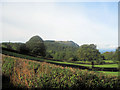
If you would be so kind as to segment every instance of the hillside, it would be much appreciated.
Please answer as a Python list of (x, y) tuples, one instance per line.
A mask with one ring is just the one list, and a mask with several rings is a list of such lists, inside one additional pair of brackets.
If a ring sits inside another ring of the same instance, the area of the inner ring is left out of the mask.
[(74, 47), (79, 47), (79, 45), (72, 41), (55, 41), (60, 44), (69, 46)]
[[(56, 46), (60, 47), (58, 46), (65, 47), (74, 47), (78, 48), (80, 46), (78, 44), (72, 41), (59, 41), (49, 40), (45, 40), (44, 42), (46, 46), (46, 47), (50, 47), (47, 45), (51, 45), (50, 46), (54, 44), (55, 45), (56, 43)], [(13, 42), (15, 43), (9, 42), (4, 42), (1, 44), (3, 45), (1, 46), (6, 48), (8, 44), (10, 45), (12, 49), (16, 50), (19, 45), (23, 44), (25, 43), (18, 42), (20, 43), (16, 42), (17, 43)]]
[[(118, 81), (116, 76), (104, 75), (103, 73), (99, 73), (94, 71), (83, 70), (76, 68), (68, 67), (64, 67), (57, 65), (44, 62), (40, 62), (27, 59), (26, 59), (5, 55), (2, 54), (2, 63), (3, 61), (2, 68), (2, 74), (4, 78), (3, 79), (3, 88), (11, 88), (9, 87), (16, 88), (38, 88), (40, 89), (47, 88), (45, 89), (50, 88), (76, 88), (80, 89), (87, 88), (85, 89), (92, 88), (112, 88), (116, 89), (120, 88), (120, 82)], [(8, 80), (5, 79), (8, 78)]]
[(74, 57), (79, 47), (80, 46), (72, 41), (55, 41), (47, 40), (45, 41), (44, 42), (44, 43), (46, 47), (46, 51), (55, 59), (68, 59), (69, 60), (71, 58), (76, 58)]
[(54, 44), (52, 43), (59, 44), (65, 46), (74, 47), (78, 47), (80, 46), (76, 43), (72, 41), (59, 41), (49, 40), (45, 40), (44, 43), (49, 43)]
[[(46, 50), (46, 57), (49, 58), (60, 59), (65, 60), (74, 59), (75, 60), (76, 59), (75, 56), (77, 49), (78, 51), (79, 45), (72, 41), (59, 41), (47, 40), (43, 41), (45, 40), (42, 40), (42, 38), (38, 38), (38, 36), (36, 36), (34, 37), (38, 39), (37, 40), (39, 39), (44, 42), (44, 43)], [(4, 42), (3, 44), (2, 42), (2, 47), (12, 49), (18, 51), (19, 51), (21, 45), (26, 43), (18, 43)], [(29, 39), (32, 40), (34, 41), (34, 38)]]

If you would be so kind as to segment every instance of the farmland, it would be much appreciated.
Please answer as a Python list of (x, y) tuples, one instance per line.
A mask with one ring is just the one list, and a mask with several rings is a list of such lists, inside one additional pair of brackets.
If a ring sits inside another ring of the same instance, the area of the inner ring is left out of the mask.
[(1, 27), (0, 52), (0, 81), (2, 80), (2, 84), (0, 83), (0, 88), (7, 90), (12, 89), (26, 89), (51, 90), (55, 88), (63, 90), (69, 89), (72, 90), (94, 90), (105, 89), (107, 90), (116, 89), (120, 90), (120, 46), (119, 42), (118, 37), (120, 33), (118, 33), (118, 17), (120, 13), (118, 13), (119, 9), (120, 3), (107, 0), (107, 2), (103, 2), (99, 0), (99, 2), (87, 2), (79, 0), (75, 1), (71, 0), (54, 0), (26, 0), (25, 2), (21, 1), (14, 2), (10, 0), (1, 0), (2, 2), (0, 3), (1, 7)]
[(107, 64), (105, 65), (95, 65), (95, 67), (101, 67), (114, 68), (118, 68), (118, 64)]
[(95, 61), (94, 69), (92, 66), (90, 61), (70, 61), (60, 60), (48, 58), (40, 57), (29, 55), (22, 54), (20, 53), (7, 50), (2, 50), (2, 63), (3, 61), (2, 68), (3, 80), (5, 80), (5, 82), (7, 77), (9, 81), (8, 81), (6, 81), (11, 83), (5, 84), (6, 82), (3, 84), (3, 88), (6, 88), (6, 85), (10, 87), (17, 88), (42, 88), (40, 89), (47, 88), (114, 88), (118, 89), (120, 85), (119, 76), (118, 70), (119, 70), (118, 64), (115, 63), (110, 60), (105, 60), (105, 63), (103, 64), (97, 64)]
[[(64, 62), (54, 60), (50, 59), (52, 60), (40, 58), (26, 55), (16, 53), (3, 50), (3, 52), (1, 53), (8, 55), (22, 58), (27, 59), (38, 61), (43, 62), (44, 61), (45, 62), (57, 64), (62, 65), (68, 66), (66, 65), (71, 66), (79, 66), (77, 67), (82, 66), (83, 66), (90, 69), (92, 68), (92, 66), (89, 61), (89, 64), (81, 64), (77, 63), (79, 64), (73, 62), (69, 62), (63, 61)], [(94, 67), (103, 68), (119, 68), (118, 65), (119, 64), (104, 64), (102, 65), (94, 65)], [(87, 63), (88, 63), (88, 62), (87, 61)]]
[(110, 74), (108, 75), (100, 72), (96, 72), (87, 70), (83, 70), (75, 68), (69, 67), (63, 67), (59, 65), (52, 64), (44, 62), (40, 62), (26, 59), (10, 56), (6, 55), (2, 55), (3, 65), (2, 64), (3, 71), (3, 75), (6, 76), (10, 77), (10, 82), (12, 82), (13, 87), (18, 88), (120, 88), (120, 81), (119, 81), (117, 76), (111, 75)]
[(98, 71), (96, 72), (101, 72), (108, 75), (118, 76), (119, 74), (119, 72), (115, 72), (103, 71)]

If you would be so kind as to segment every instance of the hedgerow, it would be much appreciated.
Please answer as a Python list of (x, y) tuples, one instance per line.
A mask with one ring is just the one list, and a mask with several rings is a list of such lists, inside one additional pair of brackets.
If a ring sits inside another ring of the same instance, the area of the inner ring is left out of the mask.
[(10, 77), (10, 81), (12, 82), (14, 86), (24, 88), (22, 87), (31, 88), (71, 88), (69, 89), (74, 88), (110, 88), (119, 89), (120, 87), (120, 80), (118, 77), (109, 75), (105, 75), (101, 73), (99, 73), (92, 71), (77, 69), (69, 67), (64, 67), (57, 65), (52, 64), (44, 62), (31, 61), (26, 59), (17, 58), (4, 55), (3, 54), (3, 59), (2, 57), (3, 62), (2, 66), (3, 74)]

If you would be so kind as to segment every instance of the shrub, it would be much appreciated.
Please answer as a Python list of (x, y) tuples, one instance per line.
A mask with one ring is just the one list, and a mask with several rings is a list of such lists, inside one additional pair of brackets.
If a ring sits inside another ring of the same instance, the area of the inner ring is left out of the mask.
[[(7, 73), (10, 77), (11, 82), (16, 86), (22, 87), (33, 88), (37, 87), (38, 88), (74, 88), (72, 89), (76, 88), (80, 89), (87, 88), (85, 89), (94, 88), (112, 88), (116, 89), (120, 88), (120, 79), (119, 81), (118, 77), (112, 76), (108, 76), (101, 73), (97, 73), (93, 71), (83, 70), (73, 68), (65, 67), (60, 66), (43, 62), (40, 62), (32, 61), (24, 59), (12, 58), (5, 56), (3, 56), (3, 74), (6, 74), (7, 71), (11, 73)], [(13, 63), (14, 61), (14, 65)]]

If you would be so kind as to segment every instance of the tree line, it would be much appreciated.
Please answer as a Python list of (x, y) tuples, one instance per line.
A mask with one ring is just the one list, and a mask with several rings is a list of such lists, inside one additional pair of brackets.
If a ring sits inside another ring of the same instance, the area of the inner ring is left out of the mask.
[[(20, 52), (20, 53), (25, 54), (36, 56), (50, 58), (62, 60), (69, 61), (80, 61), (78, 60), (85, 61), (95, 61), (99, 63), (101, 63), (103, 59), (104, 60), (114, 60), (114, 61), (118, 60), (118, 51), (119, 51), (117, 48), (115, 52), (106, 52), (102, 54), (101, 54), (97, 48), (97, 46), (93, 44), (86, 44), (79, 46), (74, 46), (73, 42), (72, 41), (72, 45), (67, 45), (68, 42), (65, 42), (65, 45), (54, 41), (43, 41), (43, 39), (41, 37), (37, 36), (33, 36), (30, 40), (25, 43), (2, 43), (2, 47), (5, 47), (9, 49), (13, 49)], [(70, 41), (69, 44), (71, 43)]]

